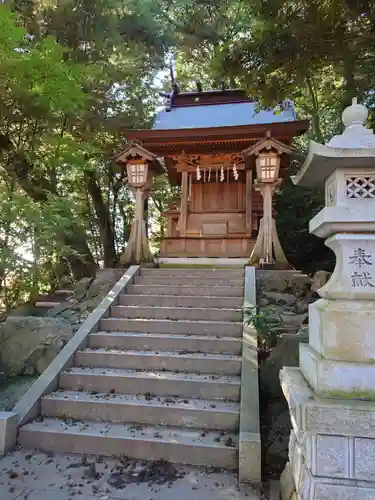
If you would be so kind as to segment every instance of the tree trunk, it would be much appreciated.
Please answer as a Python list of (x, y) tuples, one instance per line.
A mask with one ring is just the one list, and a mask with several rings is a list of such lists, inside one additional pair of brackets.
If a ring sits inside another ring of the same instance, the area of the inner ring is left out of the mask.
[(76, 233), (71, 235), (65, 233), (61, 236), (66, 245), (70, 247), (73, 252), (68, 254), (66, 257), (71, 268), (74, 279), (78, 281), (84, 277), (91, 277), (95, 275), (96, 269), (96, 264), (91, 251), (87, 243), (86, 237), (82, 231), (77, 231)]
[(117, 257), (115, 249), (114, 234), (107, 204), (104, 202), (101, 190), (96, 178), (95, 172), (87, 170), (84, 174), (87, 189), (91, 197), (94, 206), (98, 221), (101, 241), (102, 243), (104, 255), (104, 266), (110, 268), (115, 267), (117, 261)]
[(342, 110), (351, 105), (353, 97), (357, 97), (357, 87), (355, 79), (355, 59), (350, 50), (344, 59), (343, 75), (345, 80), (344, 87), (344, 94), (342, 104)]
[[(96, 265), (91, 251), (87, 243), (86, 236), (81, 229), (73, 223), (67, 232), (62, 232), (56, 236), (63, 245), (69, 247), (72, 251), (67, 254), (66, 258), (70, 265), (74, 279), (78, 280), (84, 277), (90, 277), (95, 275)], [(22, 154), (16, 154), (13, 157), (13, 161), (5, 164), (4, 165), (9, 175), (16, 180), (19, 185), (33, 201), (42, 204), (48, 203), (48, 194), (58, 196), (51, 186), (45, 178), (33, 180), (30, 175), (33, 171), (33, 167)]]

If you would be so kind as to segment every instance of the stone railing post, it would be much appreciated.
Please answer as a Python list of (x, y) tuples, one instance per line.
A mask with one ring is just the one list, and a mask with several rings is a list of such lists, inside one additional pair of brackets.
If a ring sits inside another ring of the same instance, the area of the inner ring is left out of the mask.
[(300, 368), (284, 368), (280, 375), (282, 387), (289, 404), (293, 429), (290, 441), (289, 462), (282, 476), (282, 500), (308, 500), (366, 500), (375, 499), (375, 135), (364, 126), (368, 114), (367, 109), (354, 100), (352, 105), (343, 112), (345, 131), (324, 146), (311, 141), (306, 161), (292, 181), (303, 186), (325, 185), (325, 208), (310, 221), (310, 232), (327, 240), (325, 244), (336, 253), (336, 266), (332, 277), (318, 292), (322, 298), (309, 307), (309, 343), (300, 345)]

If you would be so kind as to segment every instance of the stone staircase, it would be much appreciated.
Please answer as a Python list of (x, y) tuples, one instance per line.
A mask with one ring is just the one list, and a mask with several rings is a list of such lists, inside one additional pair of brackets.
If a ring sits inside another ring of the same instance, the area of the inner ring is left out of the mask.
[(123, 456), (151, 460), (164, 459), (171, 462), (236, 469), (238, 465), (238, 439), (242, 335), (242, 315), (244, 272), (239, 269), (144, 269), (120, 298), (117, 306), (112, 307), (110, 317), (101, 320), (101, 331), (89, 335), (88, 347), (76, 353), (74, 366), (60, 374), (58, 390), (43, 397), (41, 404), (41, 418), (20, 428), (19, 441), (25, 448), (36, 448), (48, 451)]

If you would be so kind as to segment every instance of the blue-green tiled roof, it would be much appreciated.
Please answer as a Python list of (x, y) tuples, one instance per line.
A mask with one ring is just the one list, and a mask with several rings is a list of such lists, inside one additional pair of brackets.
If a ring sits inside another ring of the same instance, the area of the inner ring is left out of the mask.
[(295, 112), (291, 102), (287, 108), (277, 114), (272, 110), (263, 110), (257, 111), (257, 102), (236, 102), (238, 103), (203, 105), (199, 105), (173, 108), (169, 111), (163, 111), (157, 114), (153, 127), (154, 130), (169, 129), (185, 129), (206, 128), (264, 124), (287, 122), (296, 120)]

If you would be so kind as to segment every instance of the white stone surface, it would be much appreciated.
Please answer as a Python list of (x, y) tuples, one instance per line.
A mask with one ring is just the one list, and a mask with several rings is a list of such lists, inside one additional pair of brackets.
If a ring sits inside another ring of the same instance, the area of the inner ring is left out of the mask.
[(373, 168), (365, 168), (358, 170), (358, 168), (352, 167), (350, 168), (341, 168), (334, 170), (330, 176), (325, 180), (325, 203), (326, 207), (339, 207), (344, 208), (348, 207), (351, 209), (359, 210), (374, 205), (375, 201), (374, 170)]
[(17, 413), (13, 412), (0, 412), (0, 457), (5, 454), (9, 452), (16, 445), (17, 437), (17, 426), (19, 417)]
[(328, 397), (341, 397), (356, 399), (368, 399), (375, 400), (375, 388), (374, 384), (375, 376), (375, 363), (358, 363), (342, 361), (327, 360), (320, 355), (317, 351), (308, 344), (300, 344), (300, 368), (303, 375), (307, 381), (318, 395), (325, 395)]
[[(341, 499), (343, 488), (347, 488), (348, 499), (358, 498), (362, 499), (375, 498), (370, 496), (375, 490), (375, 402), (362, 402), (358, 401), (321, 398), (317, 396), (313, 398), (301, 398), (301, 394), (308, 394), (312, 391), (297, 368), (284, 368), (281, 377), (284, 387), (288, 388), (287, 399), (301, 402), (293, 409), (302, 415), (301, 426), (291, 432), (289, 455), (289, 463), (285, 475), (291, 472), (300, 499), (316, 500), (336, 498)], [(290, 495), (290, 483), (287, 488), (282, 488), (283, 500)], [(328, 496), (322, 497), (323, 485), (327, 485)]]
[(304, 463), (302, 466), (297, 491), (299, 495), (299, 500), (374, 500), (375, 496), (375, 481), (370, 481), (349, 480), (347, 479), (326, 477), (313, 475), (308, 469)]
[(314, 393), (304, 380), (302, 376), (301, 371), (297, 368), (286, 367), (281, 370), (280, 375), (281, 386), (285, 397), (288, 403), (290, 410), (292, 424), (296, 432), (302, 427), (302, 415), (301, 410), (302, 406), (305, 402), (314, 398)]
[(319, 294), (324, 298), (337, 300), (340, 299), (347, 300), (362, 299), (375, 301), (375, 234), (336, 234), (332, 236), (326, 241), (326, 245), (334, 251), (336, 256), (336, 265), (333, 273), (329, 281), (319, 290)]
[(332, 235), (340, 232), (355, 233), (358, 229), (362, 227), (363, 231), (369, 233), (375, 233), (375, 223), (372, 214), (372, 210), (355, 206), (357, 207), (324, 207), (309, 223), (310, 232), (316, 236), (323, 238), (326, 238)]
[(322, 356), (326, 359), (359, 362), (375, 362), (375, 309), (372, 301), (360, 300), (353, 301), (345, 300), (331, 300), (321, 299), (309, 305), (309, 344)]
[(357, 99), (354, 98), (351, 106), (347, 107), (342, 114), (342, 120), (345, 126), (345, 130), (342, 134), (334, 136), (327, 144), (327, 147), (348, 149), (355, 148), (359, 149), (366, 148), (370, 149), (375, 148), (375, 137), (372, 130), (371, 130), (363, 126), (368, 116), (368, 110), (364, 105), (358, 104)]
[(371, 231), (375, 232), (375, 224), (373, 212), (375, 208), (375, 173), (373, 168), (364, 168), (360, 169), (353, 167), (346, 168), (341, 167), (334, 170), (325, 181), (325, 193), (326, 207), (321, 210), (310, 222), (310, 232), (322, 238), (326, 238), (338, 232), (356, 232), (361, 231), (364, 233)]

